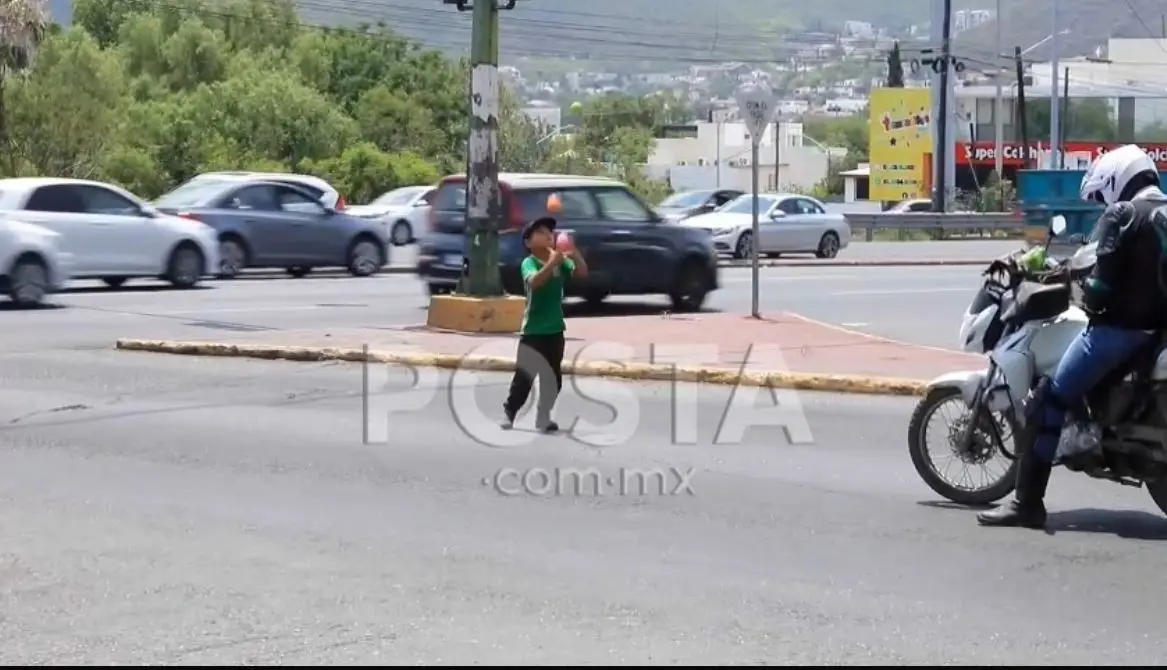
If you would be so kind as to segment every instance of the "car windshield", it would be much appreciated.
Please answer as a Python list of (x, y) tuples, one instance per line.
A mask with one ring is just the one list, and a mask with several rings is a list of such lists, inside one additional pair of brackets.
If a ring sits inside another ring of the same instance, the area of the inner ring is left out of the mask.
[(160, 208), (177, 208), (205, 206), (211, 202), (216, 196), (222, 192), (224, 186), (230, 182), (226, 180), (199, 179), (195, 181), (190, 181), (163, 195), (153, 202), (154, 206)]
[(417, 196), (425, 190), (418, 188), (403, 188), (393, 190), (383, 194), (372, 202), (371, 205), (384, 206), (407, 205)]
[[(719, 212), (734, 213), (741, 213), (748, 214), (752, 213), (752, 195), (743, 195), (723, 207)], [(759, 213), (763, 213), (770, 209), (776, 202), (775, 197), (758, 195), (758, 209)]]
[(684, 192), (671, 195), (660, 203), (658, 207), (665, 208), (681, 208), (694, 207), (702, 204), (709, 198), (710, 192), (699, 191), (701, 192)]

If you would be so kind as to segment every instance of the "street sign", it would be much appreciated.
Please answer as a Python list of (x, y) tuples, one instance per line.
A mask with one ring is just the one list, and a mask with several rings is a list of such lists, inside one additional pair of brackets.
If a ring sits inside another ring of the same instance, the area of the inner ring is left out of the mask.
[(773, 119), (776, 108), (777, 99), (770, 91), (759, 88), (748, 88), (738, 92), (736, 99), (743, 119), (755, 145), (759, 143), (768, 125)]
[[(758, 198), (759, 184), (759, 146), (767, 127), (775, 115), (777, 99), (770, 91), (759, 88), (749, 88), (739, 91), (736, 97), (741, 116), (745, 123), (751, 139), (752, 225), (749, 235), (751, 258), (752, 292), (752, 315), (756, 318), (760, 318), (760, 284), (758, 246), (760, 239), (759, 202)], [(774, 142), (778, 142), (778, 133), (775, 132)], [(775, 181), (777, 181), (777, 165), (775, 165)]]

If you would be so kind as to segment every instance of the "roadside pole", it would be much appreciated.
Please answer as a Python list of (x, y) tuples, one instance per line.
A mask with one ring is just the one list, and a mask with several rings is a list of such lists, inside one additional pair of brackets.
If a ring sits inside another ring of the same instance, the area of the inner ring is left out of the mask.
[(465, 225), (462, 268), (455, 291), (449, 295), (435, 294), (430, 296), (426, 322), (427, 327), (445, 331), (483, 333), (514, 333), (521, 329), (525, 301), (522, 297), (504, 294), (499, 268), (499, 237), (503, 219), (498, 166), (499, 140), (500, 89), (498, 72), (499, 38), (499, 11), (514, 9), (515, 0), (440, 0), (442, 5), (454, 5), (459, 12), (472, 12), (473, 19), (469, 91), (467, 96), (468, 134), (466, 145), (466, 168)]
[(498, 177), (499, 99), (498, 63), (499, 41), (499, 10), (514, 8), (514, 0), (443, 0), (443, 4), (455, 4), (459, 11), (473, 11), (473, 19), (471, 52), (470, 111), (469, 136), (467, 145), (468, 163), (466, 206), (466, 252), (458, 292), (475, 297), (489, 297), (503, 295), (499, 271), (499, 231), (501, 220), (501, 200)]
[[(760, 233), (758, 192), (759, 186), (759, 151), (761, 139), (775, 111), (776, 99), (771, 91), (755, 88), (741, 90), (737, 96), (737, 101), (751, 138), (752, 223), (751, 236), (752, 302), (752, 317), (760, 318), (759, 286), (760, 282), (758, 248)], [(776, 180), (779, 166), (775, 164), (775, 176)], [(779, 139), (775, 133), (775, 143)]]

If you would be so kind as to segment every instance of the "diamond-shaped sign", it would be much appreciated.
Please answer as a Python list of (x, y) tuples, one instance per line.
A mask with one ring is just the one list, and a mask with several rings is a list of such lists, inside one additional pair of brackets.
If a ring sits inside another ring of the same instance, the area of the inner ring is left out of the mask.
[(772, 120), (776, 109), (777, 99), (770, 91), (759, 88), (750, 88), (742, 90), (735, 96), (744, 121), (751, 136), (752, 142), (756, 144), (760, 142), (767, 126)]

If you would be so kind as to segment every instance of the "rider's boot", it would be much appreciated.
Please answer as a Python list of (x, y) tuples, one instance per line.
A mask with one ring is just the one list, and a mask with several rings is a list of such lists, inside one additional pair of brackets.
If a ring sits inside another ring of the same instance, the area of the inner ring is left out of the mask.
[(980, 525), (1006, 527), (1022, 527), (1034, 529), (1044, 528), (1048, 516), (1043, 502), (1052, 469), (1051, 465), (1043, 462), (1035, 455), (1033, 449), (1027, 449), (1019, 457), (1016, 490), (1014, 500), (993, 510), (978, 514), (977, 518)]

